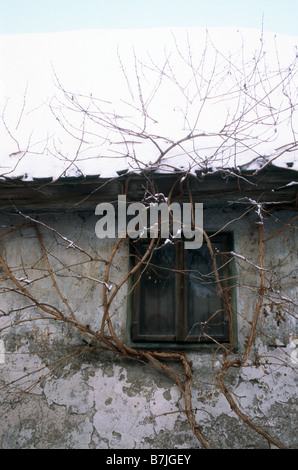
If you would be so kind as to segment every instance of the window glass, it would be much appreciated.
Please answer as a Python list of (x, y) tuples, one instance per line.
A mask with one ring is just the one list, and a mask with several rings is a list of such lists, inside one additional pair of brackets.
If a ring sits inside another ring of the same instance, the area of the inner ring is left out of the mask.
[[(139, 335), (169, 335), (174, 337), (175, 331), (175, 275), (174, 271), (175, 263), (175, 251), (173, 245), (164, 245), (154, 251), (150, 263), (142, 274), (140, 282)], [(143, 243), (140, 250), (142, 256), (145, 253), (149, 245)]]
[[(191, 336), (198, 336), (201, 340), (208, 339), (209, 336), (214, 337), (223, 337), (226, 332), (224, 317), (223, 301), (217, 286), (212, 259), (208, 247), (204, 244), (199, 250), (187, 250), (187, 291), (186, 295), (187, 299), (187, 336), (189, 340)], [(217, 266), (219, 267), (221, 263), (221, 256), (217, 256)], [(220, 244), (217, 243), (212, 246), (220, 250)]]
[[(226, 341), (229, 337), (227, 315), (224, 304), (215, 275), (213, 261), (207, 245), (203, 243), (202, 248), (186, 250), (182, 240), (174, 244), (161, 244), (154, 249), (139, 269), (134, 279), (132, 325), (132, 340), (138, 342), (166, 342), (187, 343), (208, 342), (213, 340)], [(228, 289), (228, 267), (226, 256), (222, 253), (228, 250), (225, 235), (212, 240), (212, 245), (214, 252), (222, 289)], [(149, 245), (148, 241), (143, 240), (132, 243), (132, 251), (137, 263), (147, 251)]]

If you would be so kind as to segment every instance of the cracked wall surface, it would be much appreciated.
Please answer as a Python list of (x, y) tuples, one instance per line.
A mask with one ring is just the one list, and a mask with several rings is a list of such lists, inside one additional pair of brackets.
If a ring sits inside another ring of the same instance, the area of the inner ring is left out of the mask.
[[(108, 352), (88, 349), (83, 337), (72, 326), (53, 321), (19, 322), (27, 315), (36, 315), (30, 300), (12, 291), (9, 280), (1, 293), (1, 339), (5, 352), (0, 365), (0, 447), (4, 449), (73, 448), (121, 449), (159, 448), (201, 448), (185, 418), (183, 398), (173, 379), (152, 365), (115, 356)], [(297, 447), (297, 395), (293, 341), (296, 337), (294, 316), (278, 322), (278, 311), (271, 312), (269, 303), (265, 302), (252, 352), (253, 360), (245, 367), (230, 370), (224, 381), (239, 405), (255, 423), (262, 426), (291, 448)], [(192, 361), (193, 379), (193, 406), (197, 422), (214, 448), (268, 448), (268, 442), (238, 418), (217, 386), (215, 377), (221, 366), (221, 355), (214, 350), (200, 350), (187, 350), (187, 357)], [(40, 229), (62, 296), (67, 298), (79, 320), (97, 330), (103, 313), (102, 300), (102, 286), (94, 279), (102, 279), (106, 264), (93, 262), (81, 263), (83, 257), (51, 232)], [(258, 261), (255, 219), (250, 216), (232, 223), (237, 214), (230, 212), (222, 215), (221, 225), (230, 222), (229, 229), (234, 232), (235, 252), (250, 260), (251, 265), (239, 258), (236, 262), (238, 286), (236, 290), (238, 351), (243, 351), (250, 320), (256, 301), (257, 272), (254, 266)], [(50, 277), (46, 275), (46, 268), (32, 226), (20, 231), (14, 231), (9, 238), (0, 238), (0, 249), (17, 276), (42, 302), (65, 308), (62, 299), (58, 297)], [(41, 219), (85, 250), (91, 251), (104, 258), (111, 252), (114, 240), (98, 240), (94, 234), (95, 218), (92, 214), (76, 215), (61, 216), (48, 215)], [(297, 273), (297, 239), (290, 229), (268, 242), (265, 262), (274, 279), (288, 279), (284, 295), (297, 302), (297, 293), (290, 281)], [(115, 299), (112, 318), (115, 330), (121, 339), (126, 340), (127, 286), (124, 286)], [(128, 242), (123, 242), (113, 264), (112, 282), (118, 283), (128, 269)], [(216, 213), (206, 210), (205, 225), (210, 232), (218, 227)], [(6, 229), (22, 222), (15, 217), (3, 216), (1, 220)], [(266, 236), (276, 231), (276, 226), (272, 220), (266, 226)], [(86, 346), (80, 355), (73, 354), (77, 347)], [(278, 216), (286, 221), (292, 216), (285, 212)]]

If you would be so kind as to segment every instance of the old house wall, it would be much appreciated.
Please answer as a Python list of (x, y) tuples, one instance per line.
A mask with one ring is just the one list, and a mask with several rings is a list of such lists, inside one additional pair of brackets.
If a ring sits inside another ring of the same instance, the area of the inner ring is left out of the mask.
[[(112, 250), (114, 240), (99, 240), (95, 234), (95, 213), (85, 211), (81, 213), (59, 213), (37, 214), (38, 230), (60, 293), (53, 282), (34, 227), (29, 225), (0, 238), (0, 252), (20, 284), (32, 294), (31, 299), (9, 279), (2, 265), (1, 274), (1, 340), (4, 347), (0, 365), (0, 410), (0, 448), (152, 448), (201, 448), (185, 418), (183, 397), (172, 378), (153, 366), (123, 358), (105, 351), (88, 348), (86, 339), (73, 325), (45, 317), (27, 323), (23, 320), (41, 316), (39, 307), (33, 304), (33, 297), (45, 306), (54, 306), (70, 315), (69, 306), (78, 321), (97, 331), (103, 312), (102, 281), (106, 266), (104, 261)], [(232, 392), (238, 405), (251, 419), (289, 447), (296, 447), (297, 409), (294, 343), (296, 337), (292, 303), (297, 301), (294, 279), (297, 268), (297, 234), (288, 227), (266, 243), (264, 265), (267, 281), (273, 284), (278, 303), (282, 302), (277, 292), (282, 292), (283, 306), (291, 312), (284, 320), (275, 303), (264, 300), (250, 359), (246, 367), (231, 368), (225, 378), (225, 384)], [(214, 378), (222, 365), (222, 354), (216, 350), (187, 350), (193, 369), (193, 405), (197, 421), (213, 448), (268, 448), (268, 441), (235, 415)], [(257, 216), (254, 210), (244, 215), (243, 209), (214, 209), (204, 210), (204, 229), (213, 231), (223, 227), (234, 234), (234, 252), (242, 256), (235, 258), (235, 307), (237, 322), (237, 355), (243, 353), (258, 298), (259, 281)], [(127, 334), (127, 283), (116, 296), (111, 317), (116, 332), (125, 342)], [(126, 275), (129, 264), (129, 244), (127, 240), (121, 243), (113, 263), (111, 289)], [(294, 216), (290, 211), (283, 211), (266, 218), (264, 236), (269, 238)], [(1, 214), (1, 233), (31, 220), (20, 216)], [(81, 249), (76, 250), (71, 242)]]

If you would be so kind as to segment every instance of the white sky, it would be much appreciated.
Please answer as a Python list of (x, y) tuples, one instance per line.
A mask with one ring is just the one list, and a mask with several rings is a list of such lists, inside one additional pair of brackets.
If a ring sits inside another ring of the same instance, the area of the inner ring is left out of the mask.
[(67, 31), (82, 29), (139, 29), (160, 27), (189, 26), (209, 27), (216, 26), (230, 26), (262, 29), (282, 34), (298, 35), (297, 19), (298, 15), (298, 0), (292, 0), (207, 0), (65, 0), (0, 0), (0, 34)]

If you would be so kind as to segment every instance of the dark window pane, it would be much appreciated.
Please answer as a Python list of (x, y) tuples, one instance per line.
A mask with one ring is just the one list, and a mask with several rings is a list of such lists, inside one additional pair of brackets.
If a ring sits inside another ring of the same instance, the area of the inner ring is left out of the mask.
[[(173, 245), (166, 245), (161, 248), (155, 250), (148, 266), (142, 275), (140, 283), (140, 299), (139, 322), (139, 335), (160, 336), (174, 336), (175, 332), (175, 275), (174, 271), (175, 263), (175, 251)], [(144, 254), (149, 245), (142, 243), (141, 250), (141, 254)]]
[[(182, 241), (174, 245), (170, 244), (157, 246), (135, 275), (135, 287), (133, 299), (134, 308), (131, 329), (132, 339), (137, 342), (203, 342), (215, 340), (224, 341), (229, 340), (229, 328), (223, 300), (216, 281), (212, 259), (208, 248), (205, 242), (200, 249), (186, 250)], [(222, 287), (228, 289), (228, 264), (224, 267), (227, 257), (221, 252), (229, 251), (226, 237), (214, 238), (212, 242), (213, 249), (216, 254), (216, 260)], [(149, 246), (148, 241), (144, 241), (132, 245), (132, 252), (138, 262), (142, 258)]]
[[(207, 337), (214, 337), (223, 338), (226, 333), (226, 326), (222, 299), (219, 293), (215, 277), (213, 265), (210, 253), (205, 243), (199, 250), (187, 250), (187, 309), (188, 313), (187, 318), (187, 340), (192, 336), (198, 336), (201, 341), (211, 340)], [(214, 243), (212, 248), (220, 250), (220, 244)], [(217, 266), (221, 266), (221, 257), (217, 255)]]

